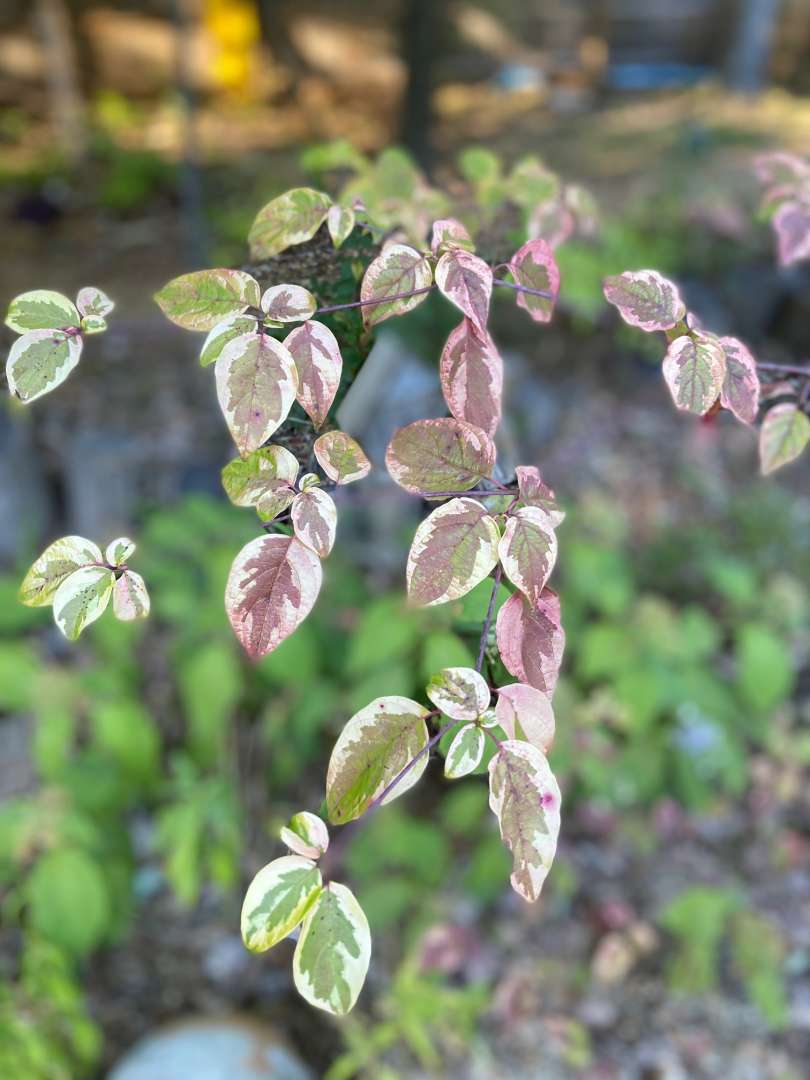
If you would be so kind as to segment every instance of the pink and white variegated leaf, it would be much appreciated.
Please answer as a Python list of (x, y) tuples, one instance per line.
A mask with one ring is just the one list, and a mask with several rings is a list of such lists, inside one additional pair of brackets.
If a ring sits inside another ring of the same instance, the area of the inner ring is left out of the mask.
[(331, 330), (321, 322), (310, 320), (295, 329), (285, 338), (284, 343), (293, 357), (298, 373), (298, 400), (318, 429), (323, 425), (334, 400), (341, 378), (343, 362), (338, 342)]
[(545, 754), (549, 749), (553, 741), (555, 732), (555, 719), (550, 697), (536, 688), (524, 683), (513, 683), (497, 690), (498, 698), (495, 711), (498, 723), (511, 741), (515, 739), (527, 741)]
[(574, 215), (561, 199), (557, 197), (538, 204), (534, 208), (529, 215), (527, 226), (527, 232), (530, 240), (542, 239), (554, 250), (566, 241), (574, 233), (576, 222)]
[(306, 242), (314, 236), (326, 218), (332, 203), (330, 196), (311, 188), (294, 188), (272, 200), (261, 209), (254, 220), (248, 235), (251, 256), (255, 259), (271, 258), (290, 247)]
[(326, 825), (320, 817), (307, 811), (303, 811), (294, 815), (287, 824), (280, 829), (280, 838), (292, 852), (305, 858), (316, 860), (328, 851), (329, 843), (329, 833)]
[(626, 323), (648, 332), (668, 330), (684, 320), (686, 309), (677, 288), (673, 283), (654, 270), (640, 270), (607, 277), (602, 285), (606, 300), (616, 307)]
[(443, 394), (451, 412), (456, 419), (466, 421), (482, 429), (490, 436), (494, 436), (500, 422), (503, 379), (503, 361), (487, 331), (477, 331), (471, 321), (466, 317), (450, 334), (441, 354), (440, 365), (440, 377)]
[(116, 580), (113, 589), (113, 610), (116, 617), (122, 621), (131, 621), (146, 618), (150, 610), (150, 598), (144, 581), (141, 575), (131, 570), (126, 570)]
[(522, 741), (510, 740), (504, 742), (489, 763), (490, 807), (498, 819), (501, 837), (513, 856), (512, 888), (529, 903), (537, 900), (554, 859), (560, 827), (560, 791), (545, 755), (534, 746)]
[(371, 471), (371, 464), (359, 443), (345, 432), (334, 430), (325, 433), (317, 438), (312, 448), (316, 459), (328, 477), (338, 485), (345, 485), (364, 478)]
[(718, 338), (712, 335), (695, 331), (688, 335), (680, 336), (670, 343), (664, 358), (662, 370), (674, 402), (679, 409), (703, 416), (715, 404), (723, 388), (726, 370), (725, 352)]
[(528, 505), (538, 507), (546, 513), (555, 527), (565, 519), (565, 513), (557, 504), (554, 491), (544, 482), (538, 469), (533, 466), (518, 466), (515, 471), (521, 500)]
[(386, 466), (393, 480), (404, 489), (417, 494), (464, 490), (474, 487), (482, 478), (491, 477), (495, 462), (495, 446), (489, 434), (472, 424), (453, 417), (416, 421), (396, 431), (386, 451)]
[(285, 420), (295, 399), (298, 380), (294, 359), (284, 345), (266, 334), (245, 334), (230, 341), (225, 347), (215, 365), (217, 393), (221, 409), (239, 451), (243, 456), (259, 448)]
[(224, 467), (221, 474), (223, 487), (232, 503), (238, 506), (255, 506), (262, 520), (269, 520), (289, 507), (295, 495), (294, 485), (299, 469), (297, 460), (286, 448), (276, 445), (262, 447), (243, 458), (236, 458)]
[(326, 802), (329, 820), (336, 824), (343, 824), (362, 815), (410, 761), (421, 754), (416, 763), (381, 802), (385, 804), (405, 793), (418, 781), (427, 766), (428, 754), (423, 752), (428, 744), (428, 733), (426, 723), (427, 710), (417, 702), (403, 696), (384, 696), (376, 699), (358, 712), (347, 722), (335, 745), (328, 766), (326, 784)]
[(474, 721), (488, 709), (490, 701), (490, 691), (487, 682), (479, 672), (472, 668), (460, 667), (449, 667), (443, 669), (431, 678), (426, 688), (426, 694), (430, 701), (448, 717), (461, 721)]
[(512, 676), (551, 695), (557, 683), (565, 646), (565, 633), (561, 623), (559, 598), (550, 588), (544, 588), (537, 604), (533, 605), (519, 592), (514, 593), (499, 609), (496, 624), (496, 639), (502, 662)]
[(245, 313), (239, 312), (218, 322), (208, 334), (203, 344), (199, 358), (200, 365), (205, 367), (215, 363), (228, 343), (238, 337), (244, 335), (258, 332), (258, 317)]
[(296, 629), (312, 609), (320, 589), (322, 580), (321, 561), (315, 553), (296, 538), (277, 534), (256, 538), (245, 545), (232, 563), (226, 587), (225, 600), (226, 611), (237, 638), (251, 658), (257, 659), (271, 652)]
[(794, 401), (775, 404), (765, 415), (760, 431), (759, 444), (759, 453), (762, 473), (766, 475), (796, 459), (803, 451), (810, 441), (810, 420)]
[(334, 544), (337, 522), (337, 509), (331, 496), (318, 487), (313, 486), (299, 493), (293, 499), (291, 507), (291, 518), (295, 535), (301, 542), (311, 549), (321, 558), (328, 556)]
[(544, 239), (535, 239), (527, 242), (510, 259), (508, 266), (515, 284), (528, 288), (544, 291), (551, 294), (550, 299), (522, 292), (517, 293), (517, 305), (527, 311), (534, 321), (544, 323), (550, 322), (560, 287), (560, 273), (551, 247)]
[(472, 323), (476, 330), (483, 334), (486, 330), (493, 280), (492, 269), (481, 259), (472, 253), (461, 248), (453, 248), (440, 257), (435, 267), (435, 280), (442, 294), (461, 311)]
[(80, 289), (76, 299), (76, 307), (83, 318), (93, 317), (102, 318), (111, 313), (115, 306), (114, 302), (101, 290), (95, 287), (88, 286)]
[(81, 336), (68, 334), (61, 330), (37, 329), (23, 334), (12, 345), (6, 363), (6, 376), (10, 392), (26, 405), (53, 390), (63, 382), (78, 364), (82, 351), (83, 345)]
[(335, 204), (329, 208), (327, 216), (327, 227), (334, 247), (339, 249), (354, 229), (356, 221), (356, 213), (354, 207)]
[(457, 220), (451, 218), (438, 220), (433, 223), (431, 239), (431, 250), (433, 254), (438, 256), (453, 248), (460, 248), (470, 252), (474, 251), (474, 244), (465, 226)]
[(409, 553), (406, 572), (409, 601), (418, 606), (432, 606), (460, 598), (486, 577), (497, 563), (499, 534), (496, 522), (481, 504), (469, 497), (453, 499), (435, 509), (418, 527)]
[(725, 373), (720, 394), (721, 405), (732, 412), (742, 423), (753, 424), (756, 418), (759, 406), (760, 384), (755, 358), (742, 342), (732, 337), (723, 337), (718, 340), (725, 354)]
[(470, 723), (463, 726), (455, 735), (451, 742), (446, 755), (444, 771), (447, 778), (452, 779), (462, 778), (473, 772), (479, 765), (483, 756), (486, 737), (482, 728)]
[(184, 329), (202, 331), (210, 331), (221, 321), (250, 307), (258, 307), (260, 298), (259, 285), (251, 275), (243, 271), (228, 269), (212, 269), (189, 273), (174, 279), (165, 285), (155, 296), (155, 300), (167, 318)]
[(81, 317), (75, 305), (63, 294), (49, 290), (32, 290), (19, 295), (11, 301), (5, 322), (8, 327), (18, 334), (25, 334), (32, 331), (51, 330), (76, 330), (80, 327)]
[(787, 184), (798, 181), (810, 180), (810, 163), (798, 155), (781, 151), (776, 151), (758, 155), (754, 160), (754, 169), (758, 179), (764, 185), (769, 186)]
[(777, 236), (779, 261), (784, 267), (810, 258), (810, 200), (791, 200), (782, 204), (773, 216), (772, 223)]
[[(367, 268), (361, 286), (360, 298), (363, 303), (363, 317), (367, 326), (375, 326), (391, 317), (405, 314), (415, 308), (425, 299), (432, 282), (432, 272), (429, 262), (419, 251), (405, 244), (394, 243), (386, 246)], [(417, 290), (424, 290), (413, 295), (406, 295)]]
[(539, 603), (547, 581), (553, 569), (557, 555), (557, 540), (551, 520), (545, 512), (535, 506), (519, 508), (507, 521), (499, 546), (499, 557), (505, 573), (509, 579), (527, 598), (535, 606)]
[(281, 323), (304, 321), (310, 319), (317, 308), (317, 301), (313, 294), (305, 288), (294, 284), (282, 284), (269, 287), (261, 297), (261, 308), (269, 320)]

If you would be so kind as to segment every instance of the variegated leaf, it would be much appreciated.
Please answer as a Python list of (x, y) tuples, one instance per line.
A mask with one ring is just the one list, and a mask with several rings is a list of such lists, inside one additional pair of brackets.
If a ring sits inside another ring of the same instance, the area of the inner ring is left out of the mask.
[(283, 341), (294, 359), (298, 374), (298, 400), (313, 422), (316, 429), (323, 425), (333, 402), (339, 385), (342, 372), (342, 358), (338, 342), (331, 330), (321, 322), (311, 320), (294, 329)]
[(293, 976), (296, 989), (308, 1003), (334, 1015), (343, 1016), (352, 1009), (364, 984), (371, 956), (371, 939), (369, 926), (365, 914), (351, 891), (342, 884), (330, 882), (320, 894), (314, 906), (305, 919), (293, 958)]
[(720, 395), (721, 404), (732, 412), (742, 423), (753, 424), (756, 418), (759, 406), (760, 382), (754, 357), (743, 343), (733, 337), (723, 337), (718, 340), (725, 354), (725, 373)]
[(241, 914), (241, 932), (245, 947), (254, 952), (264, 952), (288, 936), (303, 919), (322, 891), (322, 880), (320, 870), (311, 860), (297, 855), (289, 855), (274, 860), (261, 869), (252, 880), (244, 899)]
[(268, 288), (263, 294), (261, 300), (261, 308), (269, 319), (281, 323), (304, 321), (310, 319), (317, 308), (317, 301), (314, 295), (307, 289), (293, 284), (282, 284)]
[(544, 240), (554, 250), (567, 240), (574, 232), (576, 225), (574, 215), (561, 198), (557, 197), (538, 204), (530, 211), (527, 226), (527, 232), (530, 240)]
[(232, 564), (226, 587), (225, 600), (227, 614), (236, 635), (250, 657), (256, 659), (270, 653), (297, 628), (311, 610), (321, 587), (322, 577), (321, 561), (316, 554), (294, 537), (276, 534), (257, 538), (245, 545)]
[(499, 535), (497, 524), (481, 504), (470, 498), (453, 498), (436, 509), (418, 526), (409, 554), (406, 573), (409, 600), (419, 606), (432, 606), (460, 598), (487, 577), (497, 563)]
[(555, 527), (559, 525), (565, 518), (565, 512), (561, 510), (557, 504), (554, 491), (542, 480), (539, 470), (533, 466), (518, 466), (515, 471), (521, 500), (528, 505), (537, 507), (545, 512)]
[(258, 333), (259, 325), (257, 317), (243, 313), (238, 313), (228, 317), (217, 323), (207, 336), (203, 344), (199, 359), (200, 365), (205, 367), (215, 363), (228, 343), (238, 337), (245, 335)]
[(626, 272), (606, 278), (603, 284), (603, 292), (608, 302), (616, 306), (625, 322), (648, 332), (662, 331), (675, 326), (685, 318), (686, 310), (677, 288), (673, 283), (654, 270), (642, 270), (634, 272)]
[(445, 776), (450, 779), (461, 778), (473, 772), (478, 766), (482, 759), (486, 737), (483, 730), (474, 724), (466, 724), (455, 735), (448, 749), (445, 761)]
[(325, 433), (317, 438), (313, 446), (313, 451), (319, 464), (329, 478), (338, 485), (345, 485), (364, 478), (371, 471), (371, 464), (357, 441), (344, 432), (333, 430)]
[(810, 200), (792, 200), (783, 203), (777, 210), (773, 217), (773, 226), (777, 236), (779, 261), (784, 267), (810, 258)]
[(502, 839), (513, 855), (512, 888), (530, 903), (537, 900), (554, 858), (560, 826), (560, 792), (545, 755), (535, 747), (525, 742), (510, 740), (502, 743), (498, 752), (490, 761), (489, 770), (490, 793), (489, 804), (498, 819)]
[(60, 584), (53, 598), (53, 610), (56, 623), (61, 632), (70, 640), (75, 640), (84, 628), (99, 618), (108, 605), (114, 584), (114, 576), (112, 571), (102, 566), (85, 566), (68, 575)]
[(127, 537), (119, 537), (108, 544), (105, 550), (105, 558), (108, 564), (115, 566), (119, 566), (125, 563), (132, 555), (136, 549), (136, 546), (132, 540)]
[(273, 199), (260, 210), (251, 227), (248, 237), (251, 255), (255, 259), (271, 258), (293, 245), (301, 244), (312, 238), (326, 218), (333, 201), (328, 195), (311, 188), (295, 188)]
[(81, 317), (75, 305), (65, 296), (58, 292), (47, 290), (32, 290), (16, 297), (11, 302), (5, 322), (17, 334), (25, 334), (34, 330), (76, 329), (80, 327)]
[(334, 248), (340, 248), (355, 227), (356, 215), (354, 207), (335, 204), (328, 210), (327, 225)]
[[(361, 816), (409, 762), (428, 745), (428, 732), (425, 720), (428, 711), (414, 700), (399, 696), (379, 697), (355, 714), (346, 724), (335, 745), (328, 766), (326, 784), (326, 802), (329, 820), (337, 824), (343, 824)], [(428, 754), (422, 752), (421, 757), (383, 801), (387, 803), (400, 796), (416, 784), (427, 766)]]
[(416, 421), (396, 431), (387, 449), (386, 464), (389, 473), (396, 483), (407, 490), (417, 494), (464, 490), (474, 487), (482, 478), (491, 477), (495, 462), (495, 446), (489, 434), (474, 425), (458, 419), (443, 418)]
[(489, 312), (489, 306), (493, 283), (493, 274), (488, 265), (476, 255), (461, 248), (453, 248), (440, 257), (435, 267), (435, 281), (443, 295), (465, 314), (479, 333), (485, 333)]
[(90, 335), (100, 333), (106, 331), (107, 327), (107, 322), (102, 316), (90, 316), (82, 317), (81, 324), (81, 330), (84, 335)]
[(551, 247), (544, 239), (535, 239), (527, 242), (513, 255), (508, 265), (514, 282), (526, 288), (540, 290), (552, 293), (551, 298), (546, 298), (522, 292), (517, 293), (517, 305), (526, 310), (535, 321), (545, 323), (551, 320), (560, 285), (560, 273)]
[(565, 204), (573, 215), (576, 229), (581, 235), (591, 237), (597, 234), (599, 227), (599, 209), (596, 199), (588, 189), (576, 184), (566, 185), (563, 195)]
[(313, 473), (306, 473), (301, 476), (298, 485), (300, 492), (305, 492), (314, 487), (318, 487), (320, 485), (321, 481), (317, 474)]
[[(432, 271), (427, 259), (415, 249), (404, 244), (394, 243), (389, 245), (369, 264), (362, 281), (360, 299), (364, 302), (363, 317), (367, 326), (375, 326), (393, 316), (402, 315), (412, 310), (424, 300), (432, 283)], [(426, 290), (415, 295), (404, 296), (416, 290)]]
[(253, 277), (244, 271), (220, 268), (193, 272), (177, 277), (165, 285), (155, 296), (155, 300), (168, 319), (185, 329), (199, 331), (210, 331), (221, 321), (250, 307), (259, 307), (260, 289)]
[(246, 457), (234, 459), (223, 468), (221, 475), (223, 487), (232, 503), (238, 506), (257, 506), (262, 502), (268, 519), (280, 513), (290, 505), (295, 494), (294, 487), (299, 468), (297, 460), (290, 451), (281, 446), (271, 445), (254, 451)]
[(547, 581), (553, 569), (557, 555), (557, 540), (551, 520), (545, 512), (536, 507), (522, 507), (508, 518), (499, 545), (499, 557), (508, 578), (528, 599), (534, 606), (538, 604)]
[(443, 394), (451, 412), (456, 419), (467, 421), (493, 437), (500, 421), (503, 378), (503, 361), (487, 331), (477, 332), (472, 322), (467, 317), (451, 332), (442, 352), (440, 362), (440, 376)]
[(470, 252), (474, 251), (474, 244), (465, 226), (457, 220), (451, 218), (438, 220), (433, 223), (431, 239), (431, 250), (433, 254), (438, 256), (454, 248), (460, 248)]
[(768, 186), (785, 184), (797, 181), (810, 180), (810, 164), (798, 155), (782, 151), (774, 151), (758, 155), (754, 160), (754, 170), (761, 183)]
[(280, 831), (280, 838), (294, 853), (310, 859), (316, 860), (326, 852), (329, 846), (329, 835), (327, 827), (320, 817), (304, 810), (293, 816), (287, 826), (282, 827)]
[(240, 454), (244, 455), (259, 448), (285, 420), (295, 399), (297, 388), (297, 373), (293, 358), (284, 345), (266, 334), (247, 334), (233, 339), (225, 347), (215, 365), (217, 393), (222, 411)]
[(810, 441), (810, 419), (798, 407), (795, 402), (785, 402), (774, 405), (766, 413), (760, 430), (759, 447), (761, 470), (763, 474), (768, 474), (796, 459), (803, 451)]
[(334, 544), (337, 522), (337, 509), (331, 496), (318, 487), (312, 487), (295, 495), (291, 505), (291, 518), (295, 534), (298, 539), (322, 558), (328, 556)]
[(22, 604), (32, 607), (46, 606), (50, 604), (58, 588), (68, 576), (84, 566), (101, 565), (103, 561), (102, 551), (93, 543), (80, 536), (70, 535), (57, 540), (50, 544), (29, 569), (19, 589), (19, 599)]
[(565, 633), (561, 624), (559, 597), (551, 590), (547, 588), (542, 591), (537, 605), (533, 605), (519, 592), (512, 595), (499, 609), (496, 624), (497, 643), (503, 665), (514, 677), (542, 691), (552, 694), (557, 682), (565, 645)]
[(551, 701), (548, 695), (530, 685), (523, 683), (513, 683), (497, 690), (496, 718), (500, 726), (510, 740), (523, 740), (530, 743), (546, 754), (553, 742), (555, 731), (555, 720)]
[(426, 693), (431, 702), (447, 716), (453, 719), (463, 721), (474, 721), (486, 711), (490, 702), (490, 691), (486, 681), (480, 673), (472, 668), (458, 667), (451, 667), (443, 669), (431, 678), (426, 688)]
[(102, 291), (95, 287), (84, 287), (77, 293), (76, 306), (82, 318), (97, 317), (102, 319), (112, 312), (115, 306), (114, 302)]
[(662, 371), (677, 408), (703, 416), (716, 402), (723, 388), (725, 375), (725, 351), (716, 336), (695, 331), (690, 335), (680, 336), (670, 343), (664, 358)]
[(6, 364), (6, 375), (10, 392), (25, 403), (29, 403), (59, 386), (76, 366), (82, 351), (82, 339), (80, 335), (69, 335), (60, 330), (38, 329), (24, 334), (15, 341), (10, 350)]
[(122, 621), (131, 621), (146, 618), (150, 610), (150, 599), (142, 575), (127, 569), (115, 582), (113, 590), (113, 608), (115, 616)]

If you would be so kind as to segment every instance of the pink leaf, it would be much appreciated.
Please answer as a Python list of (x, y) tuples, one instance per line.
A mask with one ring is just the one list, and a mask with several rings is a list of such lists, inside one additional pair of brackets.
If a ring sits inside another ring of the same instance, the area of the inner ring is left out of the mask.
[(241, 335), (228, 342), (215, 364), (217, 394), (222, 411), (240, 454), (244, 455), (260, 447), (285, 420), (295, 399), (297, 384), (297, 374), (293, 357), (285, 346), (268, 335), (251, 333)]
[(720, 395), (721, 404), (732, 412), (743, 423), (752, 424), (756, 419), (759, 403), (760, 383), (754, 357), (743, 343), (732, 337), (723, 337), (718, 340), (725, 354), (725, 374)]
[(331, 330), (319, 321), (311, 320), (293, 330), (285, 339), (284, 343), (293, 357), (298, 374), (297, 398), (318, 429), (325, 421), (339, 385), (342, 371), (342, 358), (338, 342)]
[(460, 420), (466, 420), (494, 436), (500, 420), (503, 377), (503, 362), (488, 332), (476, 332), (473, 324), (467, 317), (452, 331), (443, 349), (440, 361), (440, 377), (444, 397), (453, 416)]
[(539, 204), (532, 210), (528, 222), (528, 234), (531, 240), (543, 239), (553, 250), (558, 247), (573, 234), (576, 222), (573, 213), (558, 197)]
[(754, 171), (762, 184), (768, 186), (785, 184), (810, 179), (810, 164), (798, 155), (780, 151), (759, 154), (754, 160)]
[(518, 466), (515, 471), (518, 482), (520, 498), (525, 504), (538, 507), (546, 513), (555, 527), (564, 520), (565, 515), (556, 502), (554, 491), (542, 480), (539, 470), (532, 466)]
[[(412, 247), (398, 243), (388, 245), (369, 265), (363, 279), (360, 298), (367, 306), (363, 306), (363, 319), (368, 326), (374, 326), (393, 316), (405, 314), (420, 304), (426, 298), (427, 290), (408, 296), (404, 295), (419, 290), (426, 290), (432, 285), (432, 273), (427, 259)], [(383, 302), (384, 298), (392, 298)]]
[(686, 309), (675, 285), (654, 270), (643, 270), (634, 272), (627, 272), (604, 279), (603, 291), (607, 301), (617, 307), (623, 319), (629, 324), (649, 332), (665, 330), (675, 326), (685, 317)]
[(396, 483), (412, 493), (455, 491), (472, 488), (482, 478), (491, 476), (495, 461), (495, 447), (489, 435), (481, 429), (465, 421), (447, 418), (416, 421), (396, 431), (387, 449), (386, 464), (389, 473)]
[(810, 258), (810, 202), (788, 201), (779, 206), (773, 218), (773, 224), (778, 240), (779, 262), (786, 266)]
[(472, 253), (459, 248), (453, 248), (440, 257), (435, 270), (436, 283), (443, 294), (468, 317), (479, 332), (485, 333), (493, 281), (492, 271), (482, 259)]
[(226, 586), (225, 601), (227, 614), (236, 635), (250, 657), (256, 659), (271, 652), (296, 629), (312, 609), (320, 589), (322, 578), (321, 562), (316, 554), (294, 537), (271, 535), (254, 539), (242, 548), (232, 565)]
[(497, 562), (499, 533), (495, 521), (481, 504), (469, 497), (453, 499), (434, 510), (418, 527), (409, 554), (406, 575), (410, 602), (419, 606), (431, 606), (459, 598), (468, 592), (491, 572)]
[(371, 464), (359, 443), (345, 432), (334, 430), (319, 436), (313, 445), (313, 451), (318, 462), (328, 477), (338, 485), (345, 485), (364, 478), (371, 471)]
[(517, 298), (517, 305), (525, 309), (535, 321), (547, 323), (551, 320), (560, 285), (560, 277), (559, 270), (550, 245), (544, 239), (534, 239), (523, 245), (512, 257), (508, 265), (515, 283), (528, 288), (550, 292), (553, 298), (547, 299), (518, 291)]
[(513, 683), (497, 690), (498, 698), (495, 711), (497, 722), (510, 739), (522, 739), (532, 744), (544, 753), (547, 753), (553, 741), (555, 732), (555, 720), (550, 698), (544, 693), (533, 686), (522, 683)]
[(474, 251), (474, 244), (467, 230), (462, 223), (454, 219), (442, 219), (434, 222), (432, 231), (431, 250), (434, 255), (440, 255), (453, 248), (461, 248), (468, 251)]
[(722, 391), (725, 374), (725, 354), (719, 339), (712, 335), (695, 331), (690, 335), (683, 335), (670, 343), (663, 362), (663, 374), (671, 393), (674, 402), (678, 408), (703, 416), (714, 404)]
[(300, 541), (315, 552), (321, 558), (328, 556), (334, 544), (337, 521), (337, 510), (333, 499), (320, 488), (312, 486), (296, 495), (292, 503), (291, 517), (295, 535)]
[(557, 557), (557, 540), (551, 520), (545, 512), (536, 507), (525, 507), (518, 510), (507, 520), (504, 532), (499, 544), (499, 556), (507, 577), (528, 599), (535, 606), (539, 603), (543, 590), (552, 571)]
[(496, 639), (503, 664), (514, 677), (540, 690), (552, 693), (556, 685), (565, 647), (565, 633), (561, 625), (559, 597), (546, 587), (541, 593), (537, 604), (533, 605), (518, 592), (512, 595), (499, 609), (496, 625)]

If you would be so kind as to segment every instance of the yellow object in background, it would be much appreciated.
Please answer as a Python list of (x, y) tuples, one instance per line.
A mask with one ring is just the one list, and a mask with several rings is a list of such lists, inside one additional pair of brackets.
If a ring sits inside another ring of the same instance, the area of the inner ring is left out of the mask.
[(250, 98), (253, 86), (252, 76), (258, 59), (258, 46), (260, 39), (260, 26), (256, 0), (204, 0), (204, 25), (214, 44), (214, 58), (212, 64), (212, 77), (216, 85), (226, 91), (242, 98)]

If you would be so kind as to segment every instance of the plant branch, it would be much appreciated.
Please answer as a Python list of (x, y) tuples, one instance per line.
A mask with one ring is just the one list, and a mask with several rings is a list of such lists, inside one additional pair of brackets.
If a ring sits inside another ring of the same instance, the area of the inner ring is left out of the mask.
[(442, 498), (473, 497), (500, 497), (513, 494), (511, 489), (503, 485), (499, 485), (495, 490), (483, 489), (476, 489), (453, 491), (444, 491), (436, 492), (420, 491), (416, 493), (420, 498), (427, 500)]
[(493, 586), (485, 618), (482, 629), (476, 666), (476, 671), (481, 673), (483, 665), (487, 641), (493, 617), (496, 599), (502, 576), (502, 565), (499, 563), (493, 576)]
[(800, 376), (810, 378), (810, 366), (795, 365), (772, 362), (758, 362), (756, 365), (759, 370), (781, 372), (785, 374)]
[[(406, 299), (433, 291), (438, 286), (434, 283), (428, 286), (371, 299), (354, 301), (345, 303), (327, 306), (316, 309), (312, 317), (329, 314), (340, 311), (377, 305)], [(535, 289), (497, 278), (492, 281), (494, 285), (511, 289), (516, 291), (550, 300), (555, 299), (554, 294), (546, 290)]]

